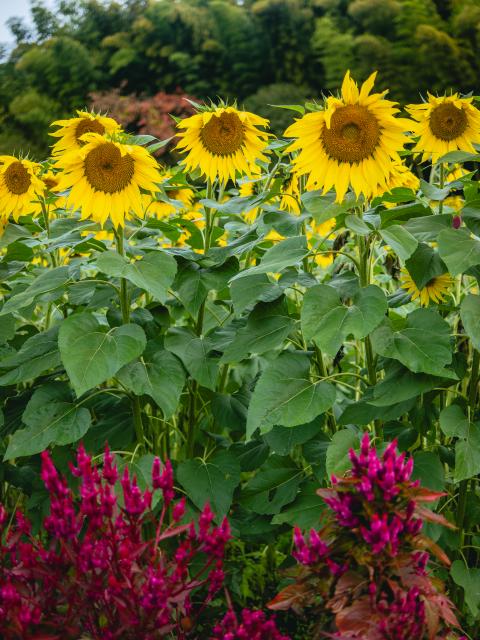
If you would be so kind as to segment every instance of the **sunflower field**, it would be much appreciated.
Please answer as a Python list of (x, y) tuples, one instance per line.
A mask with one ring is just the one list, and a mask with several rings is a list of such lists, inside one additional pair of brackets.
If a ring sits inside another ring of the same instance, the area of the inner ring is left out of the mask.
[(402, 106), (375, 90), (376, 73), (360, 85), (347, 73), (339, 90), (316, 102), (278, 106), (292, 116), (282, 138), (271, 133), (268, 120), (229, 102), (191, 103), (193, 115), (175, 119), (177, 165), (161, 166), (157, 155), (171, 141), (127, 133), (111, 116), (83, 110), (52, 124), (51, 156), (41, 163), (20, 155), (0, 155), (0, 635), (7, 640), (205, 638), (213, 640), (360, 640), (477, 640), (480, 636), (480, 292), (480, 114), (476, 96), (428, 94), (424, 102)]

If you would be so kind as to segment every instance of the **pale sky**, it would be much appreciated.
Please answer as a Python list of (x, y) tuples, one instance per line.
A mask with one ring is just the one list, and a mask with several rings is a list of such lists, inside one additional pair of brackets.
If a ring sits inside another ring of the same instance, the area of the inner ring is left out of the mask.
[[(13, 16), (17, 16), (25, 18), (28, 23), (30, 14), (29, 11), (30, 4), (29, 0), (0, 0), (0, 43), (7, 43), (12, 41), (12, 36), (6, 25), (6, 21)], [(47, 0), (44, 4), (49, 7), (53, 7), (55, 5), (54, 0)]]

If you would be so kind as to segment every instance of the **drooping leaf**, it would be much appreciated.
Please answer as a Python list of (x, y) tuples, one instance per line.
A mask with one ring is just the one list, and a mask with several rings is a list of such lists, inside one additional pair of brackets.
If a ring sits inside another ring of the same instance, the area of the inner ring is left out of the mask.
[(480, 473), (480, 423), (469, 424), (466, 437), (458, 440), (455, 447), (455, 463), (454, 478), (455, 482), (469, 479)]
[(269, 431), (276, 425), (292, 427), (310, 422), (316, 417), (327, 410), (333, 405), (336, 395), (335, 388), (327, 382), (321, 381), (312, 381), (309, 374), (310, 364), (309, 358), (305, 355), (296, 353), (285, 352), (270, 364), (259, 378), (252, 396), (248, 411), (247, 424), (247, 438), (251, 437), (258, 427), (263, 434)]
[(450, 573), (453, 581), (464, 589), (465, 597), (465, 601), (470, 610), (471, 614), (476, 618), (478, 618), (480, 601), (480, 569), (476, 568), (470, 568), (466, 566), (463, 560), (455, 560), (451, 566)]
[(58, 332), (58, 327), (53, 327), (47, 331), (33, 335), (25, 341), (17, 353), (9, 355), (0, 360), (0, 369), (8, 370), (0, 377), (0, 386), (4, 386), (34, 379), (38, 376), (45, 372), (61, 365), (60, 355), (57, 344)]
[(436, 312), (430, 309), (417, 309), (408, 316), (403, 327), (398, 328), (394, 327), (391, 321), (387, 320), (372, 333), (372, 344), (375, 351), (380, 355), (398, 360), (412, 371), (416, 373), (428, 373), (433, 375), (449, 377), (449, 372), (444, 369), (452, 360), (452, 354), (450, 342), (450, 329), (448, 323)]
[(333, 356), (337, 353), (344, 341), (349, 335), (353, 335), (356, 339), (362, 339), (377, 327), (382, 320), (387, 310), (387, 301), (383, 292), (379, 287), (372, 285), (360, 289), (353, 299), (352, 306), (342, 304), (339, 295), (335, 289), (329, 285), (319, 284), (308, 289), (305, 295), (301, 316), (302, 330), (307, 340), (314, 339), (322, 351)]
[(405, 261), (414, 253), (418, 245), (418, 240), (403, 226), (397, 225), (393, 225), (380, 231), (380, 234), (385, 243), (391, 246), (400, 259)]
[(109, 330), (108, 326), (100, 324), (92, 313), (83, 313), (70, 316), (61, 323), (59, 333), (59, 347), (62, 361), (75, 391), (78, 397), (95, 386), (104, 382), (116, 374), (121, 367), (129, 363), (143, 352), (146, 342), (146, 338), (142, 328), (137, 325), (129, 324), (114, 328)]
[(278, 514), (282, 507), (292, 502), (297, 493), (299, 485), (304, 476), (303, 470), (296, 465), (290, 458), (275, 455), (271, 455), (254, 477), (249, 480), (242, 492), (241, 503), (259, 514)]
[(69, 267), (62, 266), (44, 271), (38, 276), (34, 280), (25, 290), (11, 297), (3, 306), (0, 310), (0, 316), (22, 309), (28, 306), (37, 300), (48, 301), (53, 300), (60, 296), (66, 283), (70, 280)]
[(280, 241), (266, 251), (259, 265), (252, 267), (237, 274), (232, 280), (234, 280), (255, 274), (272, 272), (276, 273), (281, 271), (287, 267), (298, 265), (309, 252), (305, 236), (296, 236)]
[(161, 409), (165, 418), (170, 418), (176, 410), (185, 382), (185, 372), (179, 360), (171, 353), (164, 349), (156, 350), (151, 348), (138, 360), (130, 363), (123, 367), (117, 374), (119, 381), (129, 390), (138, 395), (148, 394)]
[(22, 417), (23, 422), (28, 426), (24, 429), (18, 430), (11, 437), (5, 456), (5, 460), (35, 454), (45, 450), (51, 444), (63, 445), (79, 441), (88, 430), (91, 424), (91, 416), (87, 408), (79, 406), (72, 402), (71, 391), (65, 383), (52, 383), (39, 388), (35, 391), (27, 405)]
[(289, 316), (286, 302), (283, 298), (270, 303), (259, 303), (254, 309), (250, 315), (245, 326), (239, 329), (233, 340), (227, 347), (221, 359), (221, 363), (228, 363), (243, 360), (249, 353), (261, 354), (281, 345), (294, 326), (294, 319)]
[(223, 518), (229, 511), (233, 498), (233, 493), (240, 481), (240, 465), (237, 458), (231, 453), (227, 451), (221, 451), (210, 458), (204, 460), (197, 458), (180, 463), (177, 469), (177, 478), (186, 491), (189, 497), (198, 509), (202, 509), (208, 501), (218, 519)]
[(219, 362), (219, 358), (211, 355), (210, 356), (213, 346), (209, 338), (204, 336), (198, 337), (191, 330), (181, 327), (176, 327), (169, 330), (165, 339), (165, 347), (180, 359), (189, 373), (198, 383), (207, 388), (214, 390), (218, 374)]
[(176, 273), (176, 262), (174, 258), (165, 251), (150, 251), (145, 257), (132, 263), (129, 262), (118, 254), (112, 251), (106, 251), (100, 254), (97, 259), (97, 266), (102, 272), (114, 277), (122, 277), (127, 279), (135, 285), (149, 293), (159, 301), (164, 302), (167, 295), (168, 289), (172, 283)]
[(460, 309), (460, 315), (465, 331), (471, 340), (474, 347), (478, 350), (480, 350), (480, 296), (471, 294), (468, 294), (462, 301)]
[(455, 276), (468, 270), (469, 268), (480, 264), (480, 241), (472, 237), (470, 233), (463, 229), (446, 229), (439, 234), (438, 239), (439, 254), (446, 264), (450, 273)]

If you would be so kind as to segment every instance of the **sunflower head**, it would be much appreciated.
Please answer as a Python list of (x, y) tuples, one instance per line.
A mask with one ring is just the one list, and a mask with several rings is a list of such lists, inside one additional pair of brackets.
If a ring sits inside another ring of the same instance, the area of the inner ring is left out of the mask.
[(53, 122), (51, 125), (60, 127), (49, 135), (60, 139), (53, 146), (53, 155), (78, 148), (85, 144), (84, 134), (95, 133), (101, 135), (112, 135), (121, 131), (121, 126), (112, 118), (89, 112), (77, 110), (77, 117)]
[(417, 192), (420, 187), (420, 180), (407, 166), (402, 163), (394, 163), (391, 169), (391, 172), (387, 178), (386, 184), (382, 185), (379, 185), (377, 195), (380, 196), (390, 192), (395, 188), (408, 188), (415, 192)]
[(224, 184), (230, 179), (234, 182), (238, 175), (252, 176), (256, 169), (256, 161), (266, 161), (264, 153), (269, 135), (259, 127), (268, 127), (268, 120), (246, 111), (242, 111), (232, 106), (215, 106), (210, 109), (205, 109), (192, 116), (181, 121), (177, 126), (180, 140), (176, 148), (186, 154), (184, 161), (187, 172), (197, 169), (212, 182), (217, 178)]
[(83, 136), (85, 144), (61, 155), (57, 160), (56, 167), (64, 171), (59, 186), (60, 191), (70, 190), (66, 205), (80, 211), (82, 219), (90, 218), (103, 225), (110, 218), (114, 226), (124, 226), (126, 217), (133, 213), (143, 217), (143, 205), (141, 195), (141, 190), (152, 192), (157, 190), (157, 185), (161, 180), (156, 161), (144, 147), (119, 142), (109, 137), (94, 133), (90, 133)]
[(476, 152), (473, 143), (480, 143), (480, 111), (473, 106), (473, 98), (461, 98), (458, 93), (448, 96), (438, 97), (428, 94), (428, 101), (421, 104), (408, 105), (407, 110), (414, 119), (412, 130), (414, 135), (419, 139), (413, 150), (422, 153), (422, 159), (436, 161), (443, 155), (451, 151), (460, 150), (470, 152)]
[(378, 192), (378, 185), (385, 185), (394, 163), (401, 162), (398, 153), (403, 147), (407, 139), (404, 131), (411, 129), (407, 120), (395, 117), (398, 110), (395, 103), (385, 99), (385, 93), (371, 93), (376, 75), (372, 74), (360, 88), (347, 71), (344, 79), (340, 96), (327, 98), (324, 110), (308, 113), (291, 125), (285, 132), (286, 137), (296, 138), (289, 147), (289, 151), (298, 152), (293, 162), (297, 175), (308, 175), (306, 189), (323, 188), (324, 193), (335, 187), (338, 201), (342, 201), (348, 189), (352, 187), (357, 197), (362, 193), (367, 199), (372, 197)]
[(402, 268), (400, 277), (401, 287), (407, 291), (410, 295), (412, 300), (419, 300), (422, 306), (427, 306), (432, 302), (437, 304), (443, 302), (453, 283), (452, 277), (447, 273), (440, 275), (434, 276), (423, 288), (419, 289), (408, 271)]
[(31, 214), (37, 215), (42, 209), (39, 200), (45, 192), (45, 186), (42, 181), (37, 175), (40, 167), (38, 163), (12, 156), (0, 156), (0, 218), (7, 219), (11, 212), (16, 222), (20, 216)]
[(293, 171), (282, 187), (282, 195), (280, 203), (280, 209), (288, 211), (296, 215), (300, 215), (300, 199), (299, 178)]

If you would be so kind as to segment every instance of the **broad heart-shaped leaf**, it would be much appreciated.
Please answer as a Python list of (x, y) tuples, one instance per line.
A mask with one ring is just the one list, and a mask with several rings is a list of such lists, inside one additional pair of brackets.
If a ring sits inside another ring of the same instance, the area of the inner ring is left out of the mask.
[(336, 395), (335, 388), (330, 384), (324, 381), (312, 382), (309, 375), (310, 363), (308, 356), (298, 353), (284, 352), (266, 368), (260, 377), (251, 398), (247, 418), (247, 441), (258, 427), (262, 433), (267, 433), (276, 425), (292, 427), (310, 422), (316, 417), (330, 408), (335, 401)]
[(259, 265), (238, 273), (231, 281), (254, 274), (271, 272), (276, 273), (281, 271), (287, 267), (298, 265), (301, 261), (309, 252), (305, 236), (294, 236), (277, 243), (265, 252)]
[(358, 448), (359, 442), (359, 435), (350, 429), (342, 429), (334, 434), (327, 450), (326, 459), (326, 468), (328, 476), (334, 475), (341, 476), (352, 466), (349, 458), (349, 453), (350, 449)]
[(436, 453), (428, 451), (418, 451), (413, 454), (414, 464), (414, 469), (412, 475), (412, 480), (420, 480), (422, 486), (435, 491), (443, 491), (445, 488), (445, 475), (444, 468), (439, 457)]
[(7, 370), (0, 378), (0, 386), (5, 386), (34, 379), (38, 376), (47, 371), (61, 365), (60, 356), (57, 343), (58, 339), (58, 327), (54, 327), (46, 331), (32, 336), (25, 341), (18, 352), (7, 356), (0, 361), (0, 369)]
[(97, 266), (103, 273), (115, 277), (124, 277), (138, 287), (146, 291), (159, 301), (164, 302), (167, 296), (168, 289), (174, 280), (177, 267), (175, 259), (171, 255), (159, 250), (149, 252), (143, 259), (131, 263), (113, 251), (106, 251), (100, 254), (97, 259)]
[(169, 351), (162, 349), (155, 350), (147, 346), (147, 352), (137, 361), (132, 362), (123, 367), (117, 374), (118, 380), (129, 390), (138, 395), (148, 394), (161, 409), (165, 418), (170, 418), (176, 410), (185, 382), (185, 371), (180, 361)]
[(308, 289), (304, 297), (301, 319), (302, 330), (307, 340), (314, 339), (320, 348), (331, 356), (335, 356), (345, 339), (351, 334), (357, 339), (363, 338), (376, 328), (382, 320), (387, 310), (387, 300), (382, 290), (373, 284), (359, 290), (353, 300), (353, 304), (348, 307), (343, 305), (337, 291), (329, 285), (319, 284)]
[(65, 383), (52, 383), (39, 388), (35, 391), (27, 405), (22, 417), (23, 422), (27, 425), (26, 429), (17, 430), (11, 437), (4, 459), (7, 460), (18, 457), (36, 454), (44, 450), (51, 444), (64, 445), (80, 440), (88, 430), (91, 424), (91, 417), (87, 408), (78, 406), (72, 403), (71, 391)]
[(440, 427), (443, 433), (448, 437), (468, 438), (469, 422), (462, 409), (459, 405), (450, 405), (441, 411), (439, 418)]
[(465, 601), (475, 619), (477, 617), (479, 612), (480, 598), (480, 569), (476, 568), (470, 568), (466, 566), (463, 560), (455, 560), (451, 566), (450, 573), (453, 581), (464, 589), (465, 597)]
[(212, 350), (212, 344), (208, 337), (198, 337), (191, 330), (181, 327), (174, 327), (169, 330), (165, 338), (165, 347), (180, 359), (191, 376), (195, 380), (201, 385), (214, 391), (218, 374), (219, 362), (219, 358), (209, 355)]
[(435, 311), (428, 309), (417, 309), (407, 317), (404, 327), (395, 330), (389, 318), (372, 333), (372, 342), (374, 350), (380, 355), (398, 360), (413, 372), (418, 373), (428, 373), (433, 375), (449, 377), (453, 374), (444, 368), (452, 361), (452, 354), (450, 342), (450, 329), (448, 323)]
[(471, 340), (474, 347), (478, 350), (480, 350), (480, 296), (471, 294), (468, 294), (462, 301), (460, 309), (460, 315), (465, 331)]
[(142, 328), (138, 325), (128, 324), (108, 330), (106, 326), (100, 324), (92, 313), (82, 313), (68, 317), (61, 323), (59, 333), (59, 346), (61, 358), (76, 394), (80, 396), (88, 390), (114, 376), (120, 368), (142, 354), (145, 347), (146, 338)]
[(318, 528), (321, 516), (326, 508), (324, 501), (317, 495), (318, 483), (315, 479), (313, 482), (309, 481), (301, 486), (299, 492), (294, 501), (285, 509), (280, 513), (274, 516), (272, 520), (272, 524), (281, 524), (286, 523), (292, 526), (297, 526), (303, 529)]
[(392, 225), (385, 229), (380, 230), (380, 234), (385, 243), (391, 246), (392, 248), (401, 260), (406, 260), (414, 253), (418, 245), (418, 241), (405, 227), (398, 225)]
[(202, 304), (211, 290), (218, 291), (226, 287), (228, 282), (238, 271), (238, 262), (236, 258), (231, 258), (219, 266), (207, 268), (201, 266), (194, 262), (188, 262), (183, 265), (174, 281), (173, 288), (178, 292), (178, 296), (189, 313), (195, 318), (197, 315)]
[(469, 424), (465, 438), (457, 441), (455, 448), (455, 465), (454, 478), (455, 482), (469, 479), (480, 473), (480, 423)]
[(230, 293), (236, 314), (239, 315), (249, 306), (258, 301), (269, 302), (274, 300), (282, 294), (283, 290), (278, 283), (272, 281), (267, 274), (256, 274), (233, 281), (230, 286)]
[(254, 309), (250, 315), (245, 326), (239, 329), (233, 340), (227, 347), (222, 358), (221, 363), (239, 362), (251, 353), (261, 354), (281, 345), (292, 329), (295, 323), (294, 319), (289, 316), (286, 302), (283, 297), (271, 303), (259, 303)]
[(11, 297), (0, 310), (0, 316), (19, 310), (31, 304), (37, 299), (52, 300), (59, 296), (64, 285), (70, 280), (69, 269), (66, 265), (45, 271), (35, 278), (35, 280), (23, 291)]
[(176, 476), (186, 491), (188, 496), (198, 509), (202, 509), (208, 501), (218, 520), (227, 515), (233, 500), (233, 492), (240, 482), (240, 465), (238, 459), (231, 453), (227, 451), (221, 451), (206, 460), (197, 458), (185, 461), (178, 465)]
[(259, 514), (277, 514), (283, 506), (293, 501), (297, 494), (299, 485), (304, 477), (304, 472), (288, 457), (283, 457), (275, 455), (271, 455), (254, 477), (249, 480), (242, 492), (241, 503)]
[(472, 237), (470, 233), (463, 229), (447, 229), (439, 233), (438, 240), (438, 247), (440, 256), (446, 264), (451, 275), (457, 275), (466, 271), (471, 267), (480, 264), (480, 241)]

